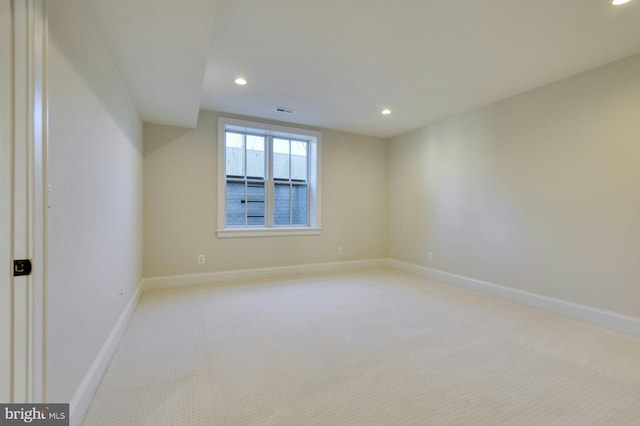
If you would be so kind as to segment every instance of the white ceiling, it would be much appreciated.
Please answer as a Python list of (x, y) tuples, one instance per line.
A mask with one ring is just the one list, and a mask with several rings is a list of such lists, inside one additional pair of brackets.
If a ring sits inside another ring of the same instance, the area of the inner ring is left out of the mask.
[(121, 70), (143, 121), (195, 128), (200, 106), (203, 79), (213, 25), (215, 3), (211, 0), (89, 0), (95, 14), (100, 22), (115, 59)]
[[(92, 0), (96, 13), (101, 16), (115, 56), (132, 91), (141, 114), (145, 121), (193, 127), (200, 108), (384, 137), (392, 137), (450, 115), (499, 100), (640, 52), (640, 0), (616, 8), (607, 0), (175, 0)], [(232, 82), (236, 76), (243, 75), (250, 84), (240, 87)], [(276, 113), (275, 107), (291, 108), (293, 114)], [(393, 109), (390, 117), (379, 114), (383, 106)]]

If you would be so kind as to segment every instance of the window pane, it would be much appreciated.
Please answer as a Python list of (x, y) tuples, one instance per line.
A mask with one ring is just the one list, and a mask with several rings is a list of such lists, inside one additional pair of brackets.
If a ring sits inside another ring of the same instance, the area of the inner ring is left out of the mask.
[(292, 185), (292, 225), (306, 225), (308, 216), (307, 213), (307, 185)]
[(290, 216), (290, 203), (291, 199), (290, 194), (290, 184), (274, 184), (274, 225), (291, 225)]
[(244, 182), (233, 182), (227, 181), (226, 190), (226, 226), (241, 226), (245, 225), (245, 204), (241, 201), (245, 199), (245, 186)]
[(226, 175), (240, 176), (244, 176), (244, 135), (230, 132), (226, 132), (225, 138), (226, 148)]
[(282, 139), (274, 138), (273, 141), (273, 179), (284, 179), (288, 180), (290, 176), (289, 164), (290, 158), (290, 141)]
[(251, 177), (264, 178), (265, 176), (265, 136), (246, 135), (246, 140), (247, 158), (246, 160), (247, 176)]
[(295, 141), (291, 141), (291, 179), (307, 181), (307, 142)]
[(264, 226), (265, 222), (265, 191), (263, 182), (248, 182), (247, 187), (247, 196), (245, 201), (247, 208), (247, 225), (260, 225)]

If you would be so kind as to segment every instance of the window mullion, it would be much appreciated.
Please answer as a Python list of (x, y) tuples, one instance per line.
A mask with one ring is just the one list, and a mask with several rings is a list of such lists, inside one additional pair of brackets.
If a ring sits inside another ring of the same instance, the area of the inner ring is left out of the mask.
[(292, 152), (292, 142), (293, 141), (289, 140), (289, 162), (288, 160), (289, 166), (289, 225), (293, 224), (293, 218), (292, 214), (293, 208), (293, 199), (292, 201), (293, 196), (292, 175), (292, 166), (293, 161)]
[(248, 182), (245, 176), (244, 183), (244, 201), (245, 199), (244, 208), (244, 227), (248, 226), (248, 204), (246, 201), (248, 198)]
[(247, 166), (247, 139), (246, 134), (243, 134), (243, 167), (244, 189), (244, 201), (245, 199), (244, 208), (244, 227), (248, 226), (248, 211), (249, 203), (247, 202), (248, 198), (248, 189)]
[(274, 222), (273, 207), (274, 186), (273, 177), (273, 139), (271, 135), (267, 135), (265, 139), (266, 145), (266, 163), (265, 172), (266, 176), (265, 183), (265, 227), (273, 227)]
[(290, 180), (289, 187), (289, 225), (293, 225), (293, 185), (291, 181)]
[(307, 225), (311, 223), (311, 181), (312, 183), (311, 174), (311, 146), (310, 142), (307, 142), (306, 147), (306, 189), (307, 221), (306, 219)]

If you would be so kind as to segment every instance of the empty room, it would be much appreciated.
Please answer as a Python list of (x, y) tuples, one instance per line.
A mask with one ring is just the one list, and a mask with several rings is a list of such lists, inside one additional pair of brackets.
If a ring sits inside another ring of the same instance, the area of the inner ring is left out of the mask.
[(427, 1), (197, 0), (6, 0), (0, 9), (1, 195), (0, 203), (1, 311), (0, 423), (27, 419), (25, 413), (56, 410), (71, 425), (640, 425), (640, 0), (431, 0)]

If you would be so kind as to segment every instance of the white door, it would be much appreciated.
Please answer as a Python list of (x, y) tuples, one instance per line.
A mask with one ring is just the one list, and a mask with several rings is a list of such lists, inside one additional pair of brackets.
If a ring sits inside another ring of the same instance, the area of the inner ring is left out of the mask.
[[(46, 120), (43, 81), (45, 46), (44, 6), (40, 0), (2, 0), (0, 4), (0, 402), (41, 402), (44, 398), (43, 388), (44, 366), (43, 360), (44, 344), (43, 300), (44, 278), (42, 263), (44, 256), (43, 172), (45, 155)], [(13, 259), (30, 259), (37, 267), (36, 273), (28, 276), (13, 277)]]
[(11, 138), (12, 114), (11, 89), (12, 85), (11, 71), (12, 61), (10, 40), (11, 40), (11, 3), (3, 0), (0, 4), (0, 401), (11, 401), (12, 379), (12, 335), (11, 331), (12, 323), (12, 296), (11, 292), (12, 282), (12, 271), (11, 267), (12, 251), (11, 213), (12, 209), (12, 142)]

